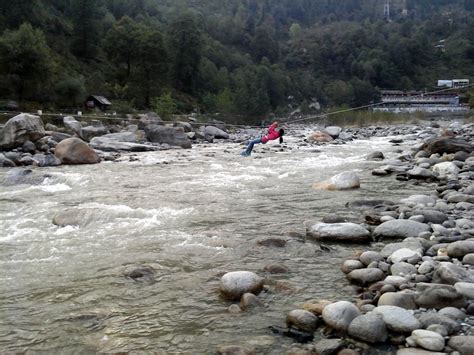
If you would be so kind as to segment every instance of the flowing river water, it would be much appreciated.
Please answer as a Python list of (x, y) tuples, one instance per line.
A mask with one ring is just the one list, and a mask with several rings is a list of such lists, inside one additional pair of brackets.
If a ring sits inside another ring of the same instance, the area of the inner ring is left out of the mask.
[[(214, 353), (219, 345), (236, 344), (256, 349), (259, 353), (280, 354), (292, 346), (294, 340), (271, 334), (269, 325), (284, 326), (285, 314), (310, 299), (350, 300), (354, 294), (339, 267), (343, 259), (365, 246), (333, 245), (330, 252), (321, 252), (317, 244), (288, 236), (289, 231), (304, 232), (304, 221), (319, 221), (327, 214), (359, 215), (361, 211), (350, 211), (345, 206), (346, 202), (358, 199), (382, 198), (396, 201), (423, 188), (400, 182), (391, 177), (372, 177), (369, 170), (383, 163), (366, 161), (365, 156), (376, 149), (394, 157), (396, 148), (385, 138), (355, 141), (348, 144), (319, 147), (299, 146), (297, 137), (288, 137), (285, 149), (276, 148), (273, 143), (257, 145), (251, 159), (237, 155), (242, 147), (236, 144), (224, 143), (195, 147), (190, 150), (174, 150), (124, 155), (119, 161), (83, 166), (66, 166), (38, 169), (47, 176), (37, 185), (0, 185), (0, 352), (42, 352), (49, 353), (118, 352)], [(234, 314), (228, 312), (229, 302), (219, 298), (218, 287), (220, 278), (225, 271), (250, 270), (268, 279), (268, 289), (258, 297), (265, 303), (265, 308)], [(361, 178), (361, 189), (349, 191), (315, 191), (310, 185), (346, 170), (356, 171)], [(124, 275), (128, 270), (146, 265), (156, 270), (155, 282), (137, 281)], [(82, 222), (77, 226), (58, 227), (52, 223), (54, 215), (70, 210)], [(260, 246), (257, 241), (274, 237), (289, 239), (283, 248)], [(265, 274), (264, 266), (273, 263), (285, 264), (290, 271), (283, 274)], [(10, 170), (1, 169), (0, 182)]]

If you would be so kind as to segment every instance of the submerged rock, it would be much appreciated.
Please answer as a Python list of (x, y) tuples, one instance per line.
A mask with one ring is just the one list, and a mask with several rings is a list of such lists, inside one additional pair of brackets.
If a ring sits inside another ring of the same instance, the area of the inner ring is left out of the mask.
[(227, 273), (221, 278), (220, 289), (221, 292), (224, 297), (230, 300), (239, 300), (243, 294), (249, 292), (258, 295), (263, 288), (263, 279), (254, 273), (247, 271), (236, 271)]
[(356, 173), (348, 171), (346, 171), (332, 177), (328, 180), (323, 182), (313, 184), (313, 189), (339, 190), (344, 190), (358, 188), (360, 187), (360, 179)]

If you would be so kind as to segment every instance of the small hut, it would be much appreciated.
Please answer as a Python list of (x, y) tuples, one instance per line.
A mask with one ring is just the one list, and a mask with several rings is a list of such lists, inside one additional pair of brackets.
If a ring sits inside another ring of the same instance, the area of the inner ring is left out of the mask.
[(85, 108), (90, 110), (91, 109), (98, 109), (102, 111), (105, 111), (112, 106), (112, 104), (108, 99), (103, 96), (94, 95), (90, 95), (85, 102)]

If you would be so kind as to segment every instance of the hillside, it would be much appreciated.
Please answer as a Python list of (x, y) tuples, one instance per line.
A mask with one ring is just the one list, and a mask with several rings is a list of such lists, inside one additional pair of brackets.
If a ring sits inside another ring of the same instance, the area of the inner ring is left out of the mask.
[(325, 107), (362, 105), (376, 100), (380, 88), (407, 89), (432, 88), (438, 79), (465, 78), (474, 79), (474, 2), (470, 0), (406, 0), (392, 0), (388, 10), (383, 0), (337, 0), (333, 1), (289, 0), (179, 0), (19, 0), (10, 3), (0, 2), (0, 100), (17, 100), (23, 108), (70, 109), (81, 107), (87, 94), (104, 95), (113, 102), (115, 111), (129, 112), (135, 109), (155, 109), (163, 113), (186, 112), (198, 109), (204, 112), (218, 112), (257, 116), (287, 110), (289, 104), (298, 105), (317, 100)]

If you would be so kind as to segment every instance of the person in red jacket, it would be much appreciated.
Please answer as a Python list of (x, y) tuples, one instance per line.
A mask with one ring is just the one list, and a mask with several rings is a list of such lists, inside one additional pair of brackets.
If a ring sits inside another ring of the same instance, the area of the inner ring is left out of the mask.
[(249, 142), (247, 148), (242, 152), (241, 153), (242, 156), (250, 156), (253, 149), (254, 145), (259, 143), (266, 144), (268, 141), (273, 140), (280, 138), (279, 139), (280, 144), (284, 142), (283, 141), (284, 130), (281, 128), (277, 130), (276, 129), (278, 126), (278, 122), (274, 122), (269, 126), (267, 134), (261, 137), (256, 139)]

